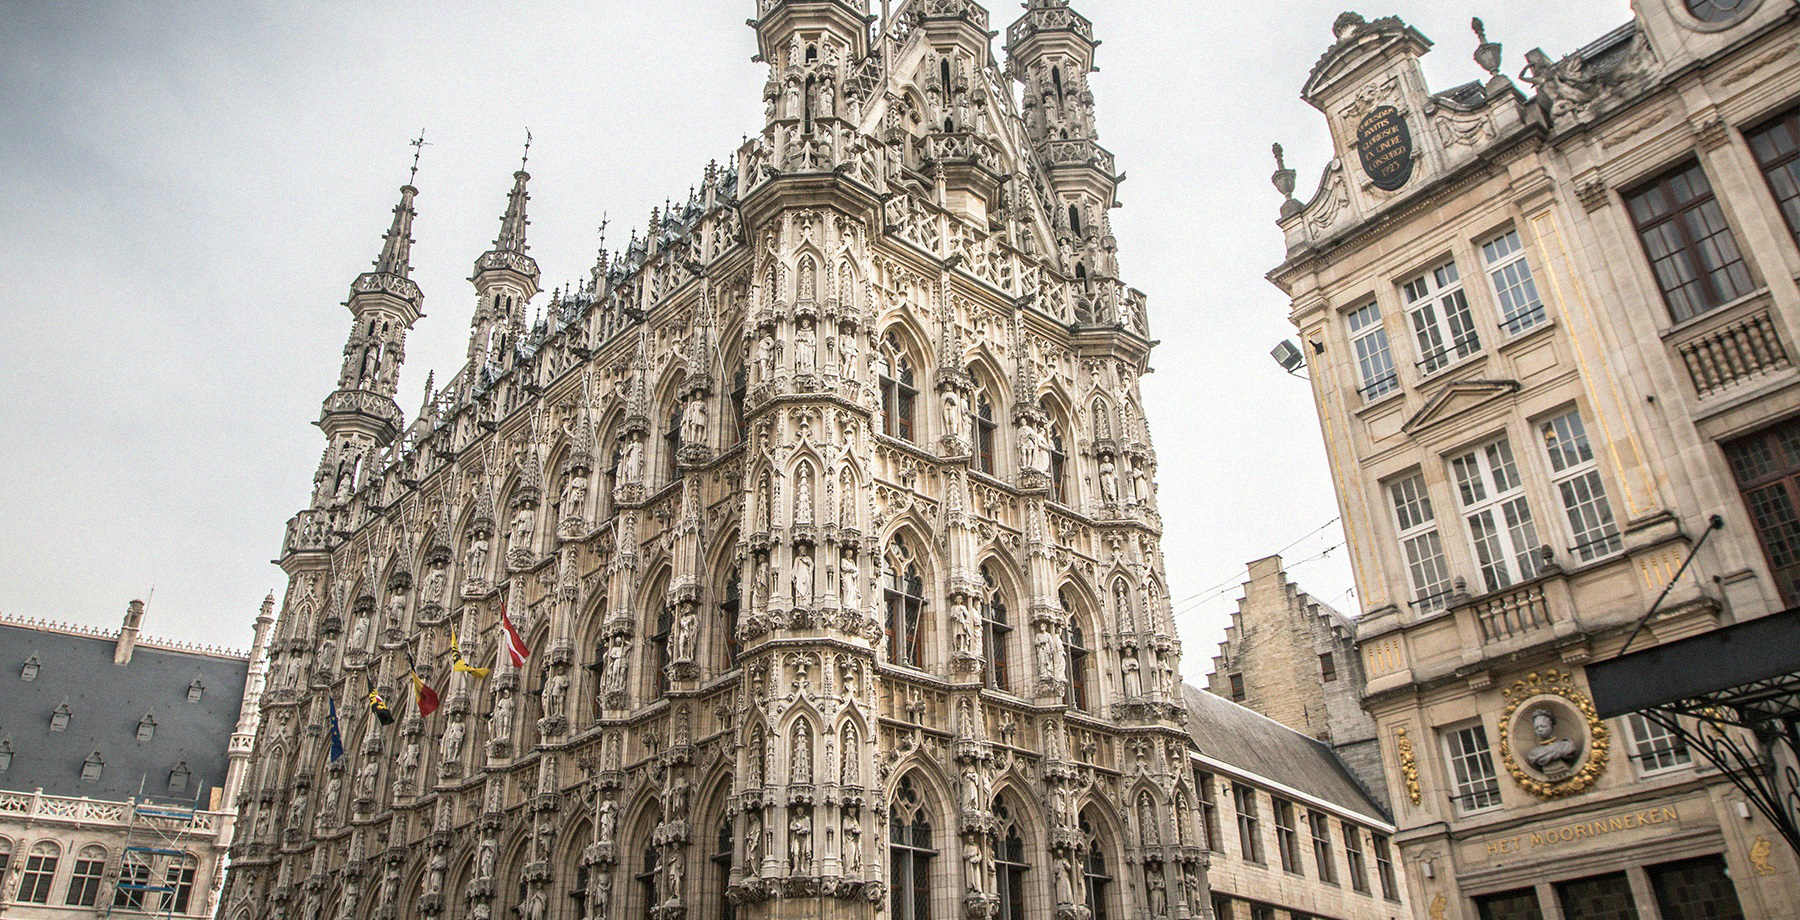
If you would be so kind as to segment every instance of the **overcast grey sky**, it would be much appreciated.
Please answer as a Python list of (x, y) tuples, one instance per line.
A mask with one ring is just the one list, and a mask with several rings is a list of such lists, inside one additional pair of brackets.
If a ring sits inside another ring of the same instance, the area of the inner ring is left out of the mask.
[[(146, 628), (156, 635), (243, 647), (260, 598), (284, 579), (273, 564), (285, 519), (305, 502), (323, 440), (312, 424), (339, 368), (348, 283), (374, 259), (410, 155), (406, 140), (426, 128), (413, 262), (427, 312), (410, 337), (399, 403), (412, 416), (428, 369), (460, 365), (473, 303), (469, 266), (493, 239), (526, 126), (533, 132), (530, 242), (548, 288), (586, 276), (604, 213), (613, 245), (760, 125), (763, 67), (754, 63), (749, 0), (560, 3), (25, 2), (10, 3), (0, 33), (0, 241), (7, 268), (0, 317), (0, 470), (0, 612), (115, 627), (128, 599), (155, 590)], [(1148, 293), (1157, 350), (1144, 390), (1158, 457), (1168, 568), (1192, 680), (1205, 675), (1246, 562), (1287, 545), (1294, 577), (1320, 599), (1357, 613), (1338, 528), (1337, 514), (1307, 384), (1280, 372), (1266, 351), (1289, 332), (1285, 300), (1261, 275), (1282, 258), (1269, 144), (1281, 140), (1307, 198), (1329, 153), (1324, 120), (1296, 96), (1344, 0), (1235, 4), (1076, 0), (1102, 40), (1094, 83), (1101, 139), (1128, 174), (1114, 218), (1125, 280)], [(1481, 14), (1514, 75), (1531, 46), (1561, 55), (1629, 18), (1626, 0), (1477, 6), (1405, 0), (1363, 14), (1397, 13), (1440, 44), (1424, 63), (1434, 89), (1478, 78), (1468, 17)], [(1019, 13), (1010, 2), (989, 7), (1000, 31)]]

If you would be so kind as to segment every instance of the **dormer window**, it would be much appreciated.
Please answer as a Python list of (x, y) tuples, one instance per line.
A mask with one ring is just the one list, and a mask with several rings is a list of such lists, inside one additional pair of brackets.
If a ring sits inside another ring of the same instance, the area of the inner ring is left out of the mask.
[(10, 768), (14, 753), (12, 744), (9, 737), (5, 739), (0, 739), (0, 774), (7, 772)]
[(183, 760), (169, 773), (168, 786), (170, 793), (179, 793), (187, 791), (191, 775), (191, 771)]
[(24, 663), (20, 672), (20, 679), (24, 681), (33, 681), (37, 676), (40, 669), (40, 664), (37, 656), (33, 653)]
[(104, 765), (104, 761), (99, 752), (95, 751), (83, 763), (81, 773), (81, 780), (85, 782), (98, 782), (101, 776)]
[(71, 710), (65, 700), (53, 710), (50, 720), (50, 732), (65, 732), (71, 717)]
[(152, 738), (157, 724), (153, 713), (147, 712), (137, 725), (136, 740), (140, 743), (149, 742)]
[(196, 703), (200, 701), (203, 695), (204, 689), (204, 685), (200, 678), (196, 676), (187, 687), (186, 696), (187, 701), (191, 703)]

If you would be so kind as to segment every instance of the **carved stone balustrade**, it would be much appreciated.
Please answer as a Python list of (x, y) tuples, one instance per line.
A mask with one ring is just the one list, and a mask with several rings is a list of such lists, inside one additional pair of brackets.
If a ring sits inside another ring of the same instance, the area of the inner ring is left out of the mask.
[(1698, 397), (1705, 400), (1792, 367), (1792, 360), (1770, 311), (1770, 299), (1764, 294), (1750, 297), (1695, 319), (1671, 331), (1666, 337), (1688, 375)]

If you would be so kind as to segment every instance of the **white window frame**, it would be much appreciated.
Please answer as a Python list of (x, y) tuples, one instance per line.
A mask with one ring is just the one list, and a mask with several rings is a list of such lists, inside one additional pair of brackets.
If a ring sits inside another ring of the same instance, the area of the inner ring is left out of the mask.
[(1407, 475), (1387, 482), (1386, 489), (1394, 511), (1399, 545), (1413, 596), (1411, 603), (1421, 613), (1442, 609), (1451, 590), (1451, 578), (1427, 487), (1421, 471), (1415, 470)]
[(1659, 775), (1693, 768), (1692, 756), (1686, 744), (1678, 736), (1640, 714), (1633, 712), (1625, 717), (1632, 748), (1632, 759), (1640, 776)]
[(1483, 443), (1448, 460), (1450, 474), (1469, 539), (1469, 546), (1488, 592), (1498, 591), (1534, 577), (1543, 569), (1537, 552), (1541, 544), (1516, 458), (1505, 435)]
[(1440, 263), (1399, 285), (1419, 352), (1417, 365), (1422, 375), (1430, 376), (1480, 352), (1482, 345), (1455, 260), (1451, 258)]
[(1346, 312), (1344, 318), (1357, 368), (1358, 378), (1358, 391), (1365, 403), (1372, 402), (1399, 389), (1398, 375), (1393, 360), (1390, 341), (1387, 335), (1378, 302), (1371, 300), (1362, 305)]
[(1449, 784), (1453, 790), (1452, 801), (1458, 814), (1465, 815), (1501, 808), (1500, 788), (1491, 748), (1484, 725), (1478, 720), (1442, 728), (1440, 732)]
[(1509, 228), (1483, 240), (1478, 244), (1500, 319), (1499, 328), (1505, 336), (1516, 336), (1547, 321), (1548, 315), (1537, 287), (1518, 228)]
[(1572, 408), (1537, 423), (1552, 473), (1552, 485), (1562, 506), (1571, 544), (1569, 550), (1571, 556), (1584, 563), (1614, 555), (1622, 551), (1622, 540), (1579, 409)]

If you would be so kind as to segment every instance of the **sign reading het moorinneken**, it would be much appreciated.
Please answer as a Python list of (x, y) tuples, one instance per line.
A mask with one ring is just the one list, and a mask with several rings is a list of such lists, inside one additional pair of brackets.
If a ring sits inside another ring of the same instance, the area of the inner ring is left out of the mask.
[(1409, 129), (1404, 118), (1396, 108), (1390, 105), (1377, 107), (1360, 120), (1356, 129), (1358, 151), (1364, 172), (1375, 186), (1385, 191), (1394, 191), (1405, 185), (1410, 178), (1413, 165), (1413, 147)]

